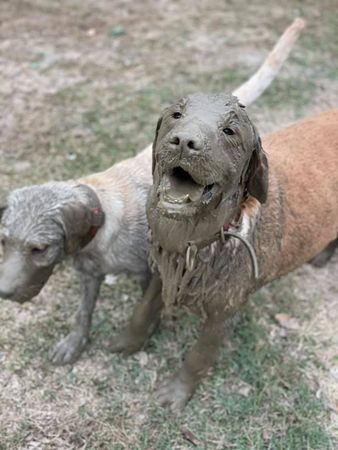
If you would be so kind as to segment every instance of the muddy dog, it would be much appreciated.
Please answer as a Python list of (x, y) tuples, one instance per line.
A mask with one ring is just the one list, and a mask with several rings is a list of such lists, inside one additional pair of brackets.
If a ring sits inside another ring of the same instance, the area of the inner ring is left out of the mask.
[[(147, 223), (145, 209), (146, 197), (152, 181), (151, 167), (152, 163), (152, 151), (150, 146), (134, 158), (124, 161), (101, 173), (89, 176), (73, 182), (50, 183), (28, 187), (16, 190), (9, 196), (2, 218), (3, 231), (2, 242), (4, 249), (4, 260), (0, 267), (0, 296), (19, 302), (27, 301), (38, 294), (50, 276), (56, 264), (67, 256), (71, 256), (79, 273), (82, 292), (82, 300), (78, 313), (75, 329), (51, 351), (52, 362), (56, 364), (72, 363), (76, 361), (87, 344), (92, 316), (101, 283), (107, 273), (125, 273), (137, 275), (140, 279), (143, 287), (147, 286), (150, 274), (147, 262), (146, 247)], [(297, 19), (284, 33), (259, 70), (235, 92), (240, 99), (248, 104), (254, 101), (270, 83), (284, 62), (305, 24), (301, 19)]]
[(77, 315), (75, 329), (51, 351), (50, 356), (53, 364), (64, 364), (76, 361), (87, 344), (92, 317), (100, 286), (107, 273), (123, 273), (135, 275), (140, 281), (143, 288), (147, 286), (150, 275), (147, 259), (147, 245), (146, 236), (148, 227), (145, 212), (145, 204), (151, 180), (151, 148), (148, 148), (135, 157), (121, 162), (104, 172), (88, 176), (72, 182), (53, 182), (21, 188), (13, 191), (9, 196), (2, 212), (2, 235), (3, 261), (0, 267), (0, 296), (21, 303), (30, 300), (39, 293), (52, 273), (55, 266), (67, 257), (72, 257), (79, 276), (82, 293), (82, 299)]
[(272, 280), (295, 269), (322, 251), (328, 255), (338, 234), (338, 110), (333, 110), (304, 120), (266, 137), (262, 144), (257, 130), (250, 120), (244, 107), (231, 95), (196, 94), (182, 99), (165, 109), (158, 122), (153, 148), (153, 186), (147, 206), (147, 214), (151, 232), (151, 246), (150, 257), (154, 272), (151, 288), (137, 307), (129, 325), (114, 343), (114, 351), (133, 352), (144, 344), (149, 332), (157, 326), (163, 307), (170, 308), (183, 305), (201, 313), (205, 320), (197, 342), (188, 350), (181, 368), (158, 389), (159, 403), (170, 404), (173, 409), (182, 407), (193, 394), (199, 382), (211, 366), (224, 339), (225, 331), (250, 294)]

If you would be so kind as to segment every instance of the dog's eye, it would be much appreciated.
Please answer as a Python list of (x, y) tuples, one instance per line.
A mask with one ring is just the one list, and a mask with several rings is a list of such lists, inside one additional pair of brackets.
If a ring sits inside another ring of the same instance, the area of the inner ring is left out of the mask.
[(180, 119), (182, 117), (182, 113), (178, 112), (174, 112), (172, 115), (173, 118), (176, 119)]
[(46, 251), (48, 247), (46, 244), (45, 246), (37, 247), (32, 247), (31, 250), (31, 254), (34, 255), (40, 255), (46, 252)]
[(229, 135), (233, 135), (234, 133), (234, 131), (230, 128), (227, 127), (222, 130), (224, 134)]

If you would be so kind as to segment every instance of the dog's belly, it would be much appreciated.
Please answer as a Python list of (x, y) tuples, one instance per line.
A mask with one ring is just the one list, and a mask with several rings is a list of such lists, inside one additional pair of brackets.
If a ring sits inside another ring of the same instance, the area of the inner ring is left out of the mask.
[(136, 252), (133, 245), (125, 245), (124, 248), (116, 248), (116, 245), (107, 246), (105, 252), (101, 249), (92, 249), (88, 246), (89, 248), (81, 252), (74, 260), (74, 265), (79, 271), (83, 271), (90, 274), (95, 274), (99, 276), (110, 274), (118, 275), (119, 274), (135, 275), (141, 278), (141, 280), (148, 278), (149, 274), (149, 268), (147, 260), (146, 241), (142, 247), (140, 244)]

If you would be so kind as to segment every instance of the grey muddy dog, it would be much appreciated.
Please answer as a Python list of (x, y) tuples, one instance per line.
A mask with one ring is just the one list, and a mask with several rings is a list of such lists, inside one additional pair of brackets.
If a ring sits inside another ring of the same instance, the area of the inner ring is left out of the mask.
[(126, 160), (99, 174), (92, 175), (74, 182), (54, 182), (17, 189), (9, 195), (6, 207), (2, 209), (2, 231), (3, 261), (0, 267), (0, 296), (22, 303), (31, 299), (38, 294), (48, 279), (56, 265), (68, 256), (73, 258), (75, 268), (79, 273), (82, 292), (82, 300), (77, 316), (75, 330), (51, 350), (51, 361), (56, 364), (64, 364), (76, 361), (87, 344), (92, 316), (100, 286), (107, 273), (121, 273), (134, 274), (140, 279), (142, 287), (146, 288), (149, 277), (146, 252), (146, 241), (147, 225), (144, 207), (150, 183), (151, 152), (148, 148), (134, 158)]
[[(72, 257), (76, 268), (79, 273), (82, 292), (82, 299), (77, 315), (75, 329), (51, 350), (51, 359), (54, 364), (64, 364), (76, 362), (88, 342), (92, 316), (101, 284), (106, 274), (111, 273), (115, 274), (122, 273), (133, 274), (139, 277), (143, 288), (147, 286), (150, 274), (147, 262), (147, 223), (145, 211), (146, 198), (152, 181), (151, 167), (152, 163), (152, 151), (150, 145), (135, 157), (117, 164), (104, 172), (88, 176), (75, 181), (63, 182), (54, 182), (17, 189), (9, 195), (5, 206), (1, 208), (3, 259), (0, 269), (0, 296), (21, 303), (30, 300), (39, 293), (58, 263), (68, 256)], [(247, 105), (253, 102), (271, 82), (278, 72), (304, 25), (303, 21), (297, 20), (285, 32), (262, 66), (251, 79), (234, 92), (241, 101)]]

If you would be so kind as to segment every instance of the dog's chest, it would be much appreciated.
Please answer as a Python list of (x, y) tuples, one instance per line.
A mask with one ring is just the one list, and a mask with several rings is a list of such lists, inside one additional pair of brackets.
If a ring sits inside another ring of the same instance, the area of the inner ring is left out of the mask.
[(193, 260), (187, 261), (186, 255), (168, 252), (153, 243), (150, 253), (150, 261), (159, 271), (163, 284), (162, 297), (167, 309), (177, 306), (184, 305), (197, 312), (204, 313), (208, 304), (214, 301), (222, 300), (225, 308), (233, 309), (235, 300), (243, 295), (250, 288), (250, 277), (243, 276), (242, 283), (237, 282), (241, 275), (239, 270), (250, 273), (250, 263), (242, 252), (238, 241), (230, 240), (224, 244), (218, 241), (198, 251)]

